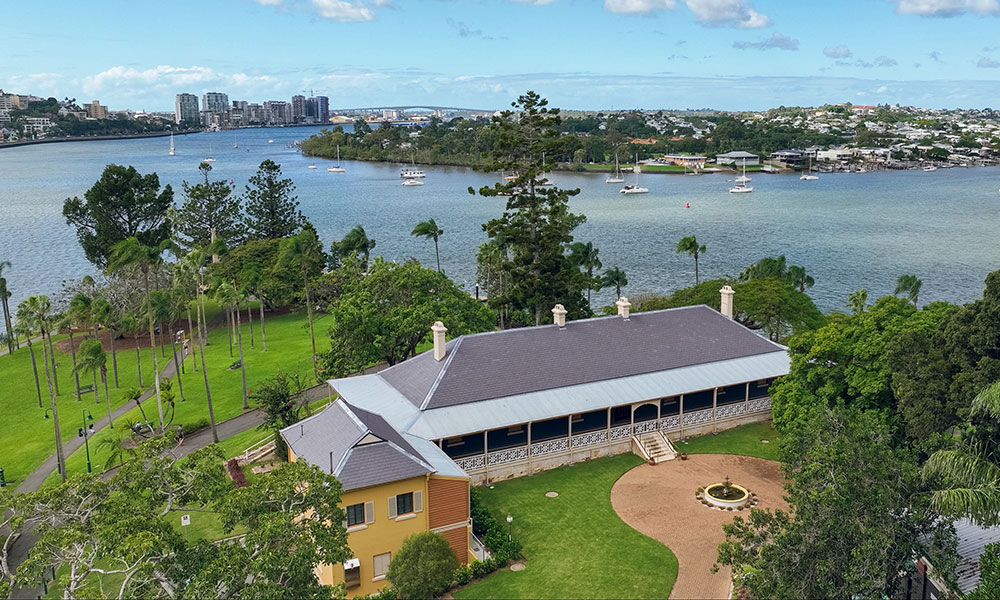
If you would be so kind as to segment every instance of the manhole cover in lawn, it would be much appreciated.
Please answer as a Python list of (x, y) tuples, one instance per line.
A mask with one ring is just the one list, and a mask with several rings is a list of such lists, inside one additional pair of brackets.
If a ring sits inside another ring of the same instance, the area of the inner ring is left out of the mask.
[(524, 563), (519, 562), (511, 565), (510, 568), (511, 571), (522, 571), (526, 568), (525, 567)]
[(558, 496), (559, 495), (557, 492), (551, 491), (545, 494), (546, 497), (550, 498), (554, 498)]

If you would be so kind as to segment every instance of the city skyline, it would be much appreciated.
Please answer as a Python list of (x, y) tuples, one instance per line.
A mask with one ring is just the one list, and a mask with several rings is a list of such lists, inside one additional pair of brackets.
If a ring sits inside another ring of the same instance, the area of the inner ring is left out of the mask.
[(223, 0), (206, 5), (183, 1), (166, 12), (141, 12), (122, 0), (109, 0), (103, 10), (68, 16), (40, 13), (22, 4), (8, 7), (17, 28), (10, 34), (11, 60), (0, 83), (4, 90), (85, 101), (95, 97), (115, 109), (170, 111), (177, 93), (227, 92), (230, 97), (260, 101), (314, 94), (330, 97), (330, 109), (385, 104), (444, 105), (486, 109), (501, 108), (526, 89), (535, 89), (557, 106), (570, 109), (671, 108), (761, 109), (776, 106), (851, 102), (863, 104), (896, 103), (937, 108), (983, 108), (995, 103), (1000, 53), (995, 37), (1000, 5), (997, 0), (849, 0), (842, 3), (793, 8), (773, 0), (621, 0), (587, 3), (564, 0), (487, 0), (466, 3), (369, 0)]

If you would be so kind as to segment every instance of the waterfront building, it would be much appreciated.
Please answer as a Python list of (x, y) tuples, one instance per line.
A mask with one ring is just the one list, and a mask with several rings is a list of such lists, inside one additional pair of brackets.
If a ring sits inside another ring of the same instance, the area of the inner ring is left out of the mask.
[(50, 119), (45, 117), (25, 117), (21, 119), (24, 130), (24, 135), (39, 138), (44, 137), (53, 125)]
[(221, 113), (226, 112), (229, 108), (229, 100), (227, 94), (218, 92), (207, 92), (203, 94), (202, 100), (203, 110), (215, 113)]
[(198, 99), (195, 95), (186, 93), (176, 94), (175, 101), (175, 122), (179, 124), (186, 123), (199, 123), (199, 108)]
[(278, 125), (287, 124), (291, 122), (292, 115), (291, 104), (283, 101), (265, 101), (263, 106), (264, 112), (264, 123), (274, 125)]
[(246, 122), (249, 124), (253, 124), (257, 125), (265, 123), (264, 113), (265, 114), (263, 105), (256, 103), (248, 103), (246, 110)]
[[(675, 457), (672, 441), (771, 418), (769, 388), (774, 379), (788, 373), (789, 359), (786, 349), (732, 320), (733, 290), (726, 285), (721, 291), (721, 313), (704, 305), (631, 314), (627, 298), (618, 300), (619, 315), (568, 322), (562, 305), (555, 305), (551, 325), (465, 335), (446, 342), (446, 326), (440, 321), (432, 326), (433, 349), (375, 374), (331, 380), (329, 384), (339, 400), (317, 415), (282, 431), (292, 460), (305, 460), (342, 479), (349, 516), (348, 543), (357, 556), (347, 563), (320, 569), (325, 582), (358, 578), (358, 586), (374, 585), (406, 534), (425, 529), (445, 532), (460, 561), (480, 545), (471, 535), (458, 539), (467, 507), (436, 498), (434, 479), (450, 481), (446, 495), (459, 495), (461, 485), (484, 484), (604, 456), (631, 451), (654, 463)], [(394, 499), (401, 493), (414, 495), (412, 503), (401, 507), (416, 514), (416, 491), (428, 500), (429, 516), (406, 516), (417, 523), (400, 526)], [(436, 518), (436, 502), (445, 502), (449, 517)], [(375, 523), (384, 523), (376, 531), (368, 522), (370, 502)], [(359, 586), (357, 593), (368, 593), (371, 588)]]
[(693, 169), (704, 169), (707, 158), (706, 156), (675, 154), (669, 154), (662, 157), (668, 162), (677, 166), (681, 166)]
[(98, 100), (94, 100), (90, 103), (84, 103), (83, 108), (85, 111), (88, 118), (93, 119), (107, 119), (108, 117), (107, 106), (101, 106)]
[(302, 95), (296, 95), (292, 97), (291, 108), (291, 120), (295, 123), (300, 123), (304, 121), (306, 116), (306, 98)]
[(12, 95), (4, 94), (0, 89), (0, 111), (8, 111), (14, 108), (12, 101)]
[(736, 167), (755, 166), (760, 164), (760, 158), (755, 154), (743, 151), (733, 151), (722, 154), (716, 155), (716, 162), (720, 165), (732, 165)]
[(326, 96), (315, 96), (317, 115), (317, 120), (322, 123), (327, 123), (330, 117), (329, 110), (329, 98)]

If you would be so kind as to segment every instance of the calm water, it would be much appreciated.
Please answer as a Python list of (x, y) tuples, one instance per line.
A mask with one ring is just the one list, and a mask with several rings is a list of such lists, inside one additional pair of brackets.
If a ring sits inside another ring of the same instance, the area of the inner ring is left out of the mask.
[[(665, 292), (694, 283), (693, 259), (673, 252), (679, 238), (694, 233), (708, 248), (699, 265), (703, 279), (737, 272), (760, 257), (785, 253), (790, 263), (804, 265), (817, 282), (810, 293), (822, 310), (843, 309), (848, 293), (864, 286), (872, 298), (891, 293), (898, 274), (913, 272), (923, 279), (921, 303), (938, 300), (962, 303), (980, 297), (986, 273), (1000, 268), (1000, 193), (1000, 168), (949, 170), (822, 175), (819, 181), (805, 182), (793, 176), (755, 175), (753, 194), (729, 195), (727, 176), (642, 175), (641, 183), (651, 191), (648, 195), (623, 197), (615, 184), (603, 184), (604, 174), (550, 174), (558, 186), (582, 188), (570, 209), (589, 218), (576, 232), (577, 240), (593, 240), (606, 267), (620, 266), (629, 276), (628, 296), (644, 291)], [(182, 180), (197, 182), (200, 159), (215, 156), (213, 176), (234, 180), (240, 191), (263, 159), (274, 159), (294, 182), (303, 213), (315, 224), (326, 246), (360, 223), (377, 242), (376, 255), (398, 260), (412, 256), (433, 267), (433, 243), (408, 235), (417, 222), (433, 217), (446, 232), (440, 242), (442, 266), (453, 279), (472, 288), (475, 272), (474, 250), (485, 238), (480, 225), (501, 212), (505, 200), (469, 196), (465, 189), (493, 183), (498, 177), (460, 168), (427, 168), (424, 187), (401, 187), (398, 165), (344, 162), (347, 173), (327, 173), (331, 161), (301, 156), (287, 143), (308, 137), (317, 127), (207, 133), (175, 137), (176, 156), (168, 157), (169, 138), (53, 144), (0, 150), (0, 259), (14, 263), (7, 276), (15, 304), (29, 294), (57, 292), (62, 283), (93, 272), (61, 214), (64, 198), (85, 193), (108, 163), (131, 164), (144, 173), (155, 170), (163, 183), (172, 184), (179, 204)], [(609, 303), (611, 296), (602, 291), (594, 302)]]

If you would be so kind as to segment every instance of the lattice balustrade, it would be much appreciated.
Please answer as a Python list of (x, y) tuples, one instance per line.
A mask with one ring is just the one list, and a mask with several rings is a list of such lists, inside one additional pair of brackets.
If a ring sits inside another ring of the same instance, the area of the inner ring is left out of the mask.
[(607, 438), (607, 430), (600, 430), (572, 436), (572, 447), (575, 448), (586, 447), (600, 444), (606, 442)]
[(771, 411), (771, 399), (767, 397), (750, 400), (748, 404), (748, 412), (753, 413), (767, 411)]
[(683, 421), (684, 425), (694, 425), (712, 421), (712, 410), (709, 409), (702, 410), (683, 414)]
[(531, 456), (541, 456), (566, 451), (569, 449), (567, 438), (560, 438), (556, 439), (537, 443), (531, 445)]
[(717, 407), (717, 418), (722, 419), (737, 416), (745, 413), (746, 407), (744, 402), (740, 402), (736, 403)]
[(675, 415), (662, 418), (659, 423), (660, 430), (667, 431), (679, 428), (680, 424), (680, 417)]
[(635, 435), (639, 435), (654, 432), (658, 430), (658, 420), (652, 420), (634, 424), (633, 429)]
[(467, 473), (474, 471), (482, 470), (485, 464), (483, 454), (464, 458), (453, 459), (456, 465), (461, 469)]
[(622, 426), (616, 427), (610, 429), (610, 437), (612, 441), (616, 440), (620, 440), (627, 439), (632, 435), (630, 425), (626, 425)]
[(488, 458), (488, 464), (491, 466), (526, 460), (528, 456), (527, 446), (522, 446), (493, 452), (489, 453)]

